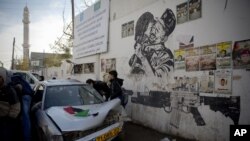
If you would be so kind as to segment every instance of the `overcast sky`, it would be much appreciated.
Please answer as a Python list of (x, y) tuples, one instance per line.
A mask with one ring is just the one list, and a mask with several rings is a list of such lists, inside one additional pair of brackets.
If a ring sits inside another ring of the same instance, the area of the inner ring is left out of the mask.
[[(15, 57), (22, 58), (23, 29), (23, 25), (22, 21), (23, 17), (23, 10), (27, 3), (28, 8), (30, 13), (30, 25), (29, 23), (30, 33), (29, 39), (30, 47), (30, 52), (43, 52), (44, 49), (46, 53), (47, 52), (51, 52), (49, 45), (53, 43), (56, 39), (62, 35), (63, 23), (63, 15), (68, 24), (71, 20), (71, 0), (0, 0), (0, 59), (4, 64), (5, 67), (9, 69), (11, 64), (11, 59), (13, 40), (14, 36), (16, 38)], [(75, 0), (75, 12), (76, 14), (84, 10), (84, 6), (83, 0)]]

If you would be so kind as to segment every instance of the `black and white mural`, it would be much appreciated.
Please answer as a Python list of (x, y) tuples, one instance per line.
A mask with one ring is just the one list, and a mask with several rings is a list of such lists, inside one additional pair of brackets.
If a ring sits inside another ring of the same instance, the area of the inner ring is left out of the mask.
[(179, 128), (182, 113), (187, 113), (185, 114), (191, 113), (197, 126), (205, 126), (206, 122), (201, 114), (198, 109), (198, 107), (205, 105), (205, 106), (209, 106), (210, 110), (222, 113), (225, 117), (229, 117), (233, 122), (236, 125), (238, 125), (240, 113), (240, 96), (220, 97), (200, 96), (199, 93), (187, 93), (177, 92), (155, 91), (149, 91), (147, 92), (138, 92), (136, 93), (137, 97), (133, 96), (131, 98), (131, 102), (135, 104), (140, 104), (156, 108), (163, 108), (165, 112), (171, 114), (170, 121), (170, 125), (175, 126), (173, 127)]
[(129, 61), (129, 64), (131, 68), (131, 74), (146, 74), (151, 71), (155, 76), (162, 78), (163, 74), (167, 74), (173, 70), (174, 66), (174, 57), (172, 52), (169, 48), (165, 46), (165, 42), (167, 42), (168, 38), (175, 28), (176, 23), (176, 19), (174, 14), (171, 9), (166, 9), (164, 13), (162, 14), (160, 18), (156, 17), (150, 12), (146, 12), (141, 15), (136, 23), (135, 30), (135, 39), (134, 37), (135, 42), (134, 46), (135, 52), (131, 57)]
[[(240, 115), (240, 96), (231, 96), (219, 97), (211, 94), (214, 89), (214, 82), (208, 78), (214, 78), (212, 73), (206, 76), (209, 76), (200, 80), (204, 81), (200, 86), (198, 74), (192, 74), (192, 76), (185, 72), (184, 76), (179, 76), (182, 74), (179, 71), (173, 72), (174, 66), (174, 56), (169, 45), (167, 45), (171, 38), (170, 36), (175, 29), (176, 23), (176, 18), (172, 10), (167, 8), (162, 15), (154, 15), (150, 12), (146, 12), (141, 15), (135, 23), (134, 36), (135, 43), (134, 44), (134, 51), (128, 62), (130, 67), (130, 74), (136, 74), (134, 75), (129, 75), (133, 80), (131, 84), (132, 90), (127, 90), (126, 94), (130, 95), (132, 105), (143, 105), (143, 108), (150, 107), (158, 109), (163, 109), (164, 113), (170, 115), (170, 122), (166, 123), (176, 128), (180, 128), (183, 123), (187, 120), (185, 117), (192, 116), (195, 126), (204, 126), (209, 125), (210, 127), (211, 122), (204, 112), (207, 111), (215, 114), (219, 112), (221, 117), (229, 117), (236, 126), (238, 124)], [(193, 64), (199, 62), (199, 60), (195, 62), (192, 57), (190, 60)], [(138, 111), (136, 108), (140, 109), (142, 107), (135, 106), (136, 115)], [(199, 59), (198, 55), (194, 56)], [(192, 48), (193, 52), (196, 50)], [(204, 89), (208, 87), (211, 89)], [(161, 16), (159, 18), (155, 16)], [(199, 71), (199, 64), (198, 69)]]

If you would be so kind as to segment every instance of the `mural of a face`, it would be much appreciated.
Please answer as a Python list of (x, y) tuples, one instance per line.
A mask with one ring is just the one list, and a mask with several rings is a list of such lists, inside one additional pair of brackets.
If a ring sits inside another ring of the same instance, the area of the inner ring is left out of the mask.
[(166, 73), (171, 72), (174, 66), (173, 59), (173, 55), (170, 49), (167, 48), (164, 43), (167, 41), (168, 37), (173, 31), (175, 27), (176, 23), (176, 19), (174, 14), (173, 14), (172, 10), (168, 9), (166, 9), (166, 10), (161, 17), (161, 18), (154, 17), (150, 12), (147, 12), (141, 15), (138, 20), (136, 24), (135, 31), (135, 42), (134, 49), (135, 47), (135, 52), (130, 59), (129, 64), (131, 67), (131, 73), (134, 74), (143, 73), (141, 72), (145, 73), (149, 70), (145, 70), (145, 64), (149, 64), (151, 70), (155, 76), (161, 77), (163, 73)]

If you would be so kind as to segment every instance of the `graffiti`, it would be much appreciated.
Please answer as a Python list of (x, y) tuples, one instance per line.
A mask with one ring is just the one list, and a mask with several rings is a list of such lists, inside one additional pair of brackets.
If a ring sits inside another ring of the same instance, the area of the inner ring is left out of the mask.
[(179, 125), (181, 117), (181, 113), (191, 113), (195, 121), (197, 126), (203, 126), (207, 125), (203, 118), (198, 109), (199, 106), (205, 105), (209, 106), (209, 107), (212, 111), (217, 112), (217, 111), (221, 112), (224, 116), (229, 117), (233, 120), (234, 124), (237, 125), (239, 120), (240, 112), (240, 97), (238, 96), (224, 97), (217, 97), (201, 96), (200, 97), (198, 93), (182, 93), (176, 92), (156, 91), (151, 91), (147, 92), (137, 92), (137, 97), (131, 97), (131, 102), (135, 104), (141, 104), (147, 106), (158, 108), (163, 108), (166, 113), (171, 113), (170, 121), (170, 125), (175, 126), (173, 127), (179, 128)]
[(173, 55), (170, 49), (166, 47), (164, 43), (167, 41), (168, 37), (173, 31), (175, 28), (176, 23), (176, 19), (174, 14), (171, 9), (167, 9), (160, 18), (154, 17), (152, 13), (148, 12), (145, 13), (140, 16), (136, 24), (135, 31), (135, 42), (134, 46), (135, 52), (131, 57), (129, 61), (129, 64), (131, 68), (131, 74), (146, 74), (150, 70), (155, 76), (160, 77), (164, 74), (168, 74), (168, 72), (172, 71), (174, 66), (173, 59)]

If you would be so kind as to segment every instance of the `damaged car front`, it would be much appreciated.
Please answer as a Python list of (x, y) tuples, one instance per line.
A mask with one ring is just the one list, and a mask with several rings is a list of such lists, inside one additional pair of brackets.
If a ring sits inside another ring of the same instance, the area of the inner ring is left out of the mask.
[[(55, 84), (54, 79), (53, 83), (49, 81), (42, 82), (40, 85), (44, 87), (41, 101), (36, 102), (32, 108), (32, 112), (34, 116), (36, 128), (38, 132), (38, 136), (40, 140), (55, 141), (102, 141), (111, 140), (118, 136), (122, 133), (123, 123), (126, 116), (125, 111), (121, 105), (119, 99), (115, 99), (110, 101), (105, 102), (98, 92), (94, 90), (91, 86), (83, 84), (79, 82), (73, 82), (69, 80), (62, 81), (56, 80), (59, 82)], [(39, 86), (37, 88), (39, 91)]]

